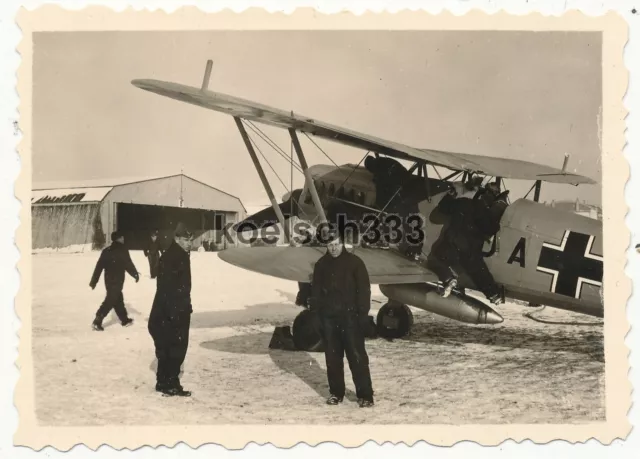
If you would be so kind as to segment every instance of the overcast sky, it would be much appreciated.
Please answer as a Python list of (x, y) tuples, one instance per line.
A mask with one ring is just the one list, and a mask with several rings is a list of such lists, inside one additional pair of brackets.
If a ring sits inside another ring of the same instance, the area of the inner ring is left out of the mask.
[[(445, 32), (229, 32), (146, 32), (38, 33), (34, 36), (34, 101), (33, 174), (34, 187), (44, 182), (78, 182), (106, 178), (171, 175), (180, 171), (241, 198), (246, 206), (269, 203), (231, 117), (149, 93), (130, 85), (134, 78), (152, 78), (196, 86), (201, 84), (207, 58), (214, 60), (210, 89), (303, 114), (327, 122), (416, 147), (528, 160), (561, 168), (565, 152), (571, 155), (569, 170), (601, 181), (599, 121), (601, 106), (601, 41), (598, 33)], [(579, 198), (600, 205), (600, 186), (543, 186), (542, 200)], [(314, 139), (337, 163), (358, 162), (365, 152)], [(289, 164), (258, 139), (263, 152), (288, 187), (291, 173)], [(274, 128), (261, 127), (286, 153), (290, 151), (289, 133)], [(301, 139), (309, 164), (331, 163), (302, 135)], [(263, 160), (266, 172), (278, 198), (284, 194), (285, 188)], [(522, 196), (532, 184), (509, 181), (513, 199)], [(302, 175), (295, 172), (294, 187), (302, 185)]]

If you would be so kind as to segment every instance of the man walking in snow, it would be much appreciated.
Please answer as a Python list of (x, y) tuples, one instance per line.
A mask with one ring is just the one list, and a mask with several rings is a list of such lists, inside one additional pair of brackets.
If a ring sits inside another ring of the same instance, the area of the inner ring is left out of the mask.
[(99, 331), (103, 331), (102, 321), (113, 308), (123, 326), (132, 325), (133, 319), (129, 318), (124, 304), (123, 293), (122, 291), (125, 278), (125, 272), (129, 273), (138, 283), (139, 275), (130, 257), (129, 252), (124, 245), (124, 236), (120, 233), (116, 231), (111, 236), (113, 243), (103, 250), (95, 267), (90, 283), (91, 288), (94, 290), (104, 269), (105, 274), (104, 279), (106, 290), (106, 296), (102, 304), (96, 313), (95, 319), (92, 325), (93, 329)]

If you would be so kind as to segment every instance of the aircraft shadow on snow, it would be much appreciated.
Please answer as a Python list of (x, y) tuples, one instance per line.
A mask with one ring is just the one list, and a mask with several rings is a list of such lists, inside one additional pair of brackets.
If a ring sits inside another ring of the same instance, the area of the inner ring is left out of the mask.
[[(310, 353), (301, 351), (296, 352), (273, 349), (268, 348), (272, 336), (272, 332), (254, 332), (200, 343), (203, 348), (213, 350), (238, 354), (250, 354), (259, 355), (268, 354), (274, 364), (283, 371), (294, 375), (304, 382), (320, 396), (324, 397), (328, 396), (328, 388), (326, 370), (318, 365), (317, 361)], [(246, 306), (243, 310), (202, 312), (193, 314), (192, 323), (192, 328), (210, 328), (226, 326), (240, 326), (274, 324), (283, 325), (291, 325), (296, 315), (300, 313), (301, 307), (294, 306), (296, 294), (281, 290), (276, 291), (283, 296), (285, 301), (280, 303), (265, 303)], [(348, 388), (344, 397), (351, 401), (357, 401), (356, 394)]]
[(539, 330), (529, 331), (517, 328), (490, 328), (467, 326), (463, 324), (446, 324), (440, 322), (436, 323), (416, 323), (410, 334), (402, 340), (431, 345), (461, 346), (467, 344), (475, 344), (510, 349), (525, 349), (543, 352), (568, 352), (589, 355), (594, 361), (604, 361), (603, 337), (601, 332), (595, 330), (591, 327), (587, 330), (576, 331), (573, 327), (549, 330), (550, 331)]
[[(201, 343), (200, 346), (206, 349), (237, 354), (269, 355), (273, 363), (281, 370), (297, 377), (322, 397), (328, 396), (328, 388), (326, 370), (319, 365), (314, 357), (310, 353), (302, 351), (289, 351), (269, 349), (269, 344), (272, 334), (268, 332), (258, 332), (218, 339)], [(345, 396), (349, 401), (356, 401), (356, 396), (354, 392), (347, 388)], [(322, 354), (317, 354), (322, 358)]]
[[(476, 328), (462, 324), (424, 323), (417, 322), (408, 337), (396, 341), (405, 341), (425, 344), (425, 351), (431, 345), (461, 346), (467, 344), (477, 344), (506, 349), (526, 349), (537, 351), (578, 353), (587, 355), (595, 361), (604, 362), (604, 357), (602, 335), (596, 331), (588, 330), (577, 332), (573, 329), (556, 330), (550, 333), (540, 330), (531, 332), (520, 329), (498, 328)], [(268, 348), (272, 336), (271, 332), (254, 332), (203, 342), (199, 345), (206, 349), (237, 354), (269, 355), (274, 364), (283, 371), (296, 376), (320, 396), (325, 397), (328, 393), (325, 369), (319, 366), (315, 358), (309, 352), (274, 350)], [(247, 306), (244, 310), (194, 313), (193, 326), (197, 328), (209, 328), (230, 325), (244, 325), (274, 323), (274, 313), (279, 312), (291, 316), (291, 322), (299, 310), (292, 308), (291, 303), (267, 303)], [(352, 390), (347, 389), (346, 398), (355, 402), (356, 397)], [(290, 299), (293, 303), (293, 296), (284, 292), (279, 292)], [(283, 319), (278, 322), (287, 322)]]
[[(204, 342), (200, 344), (203, 348), (213, 350), (238, 354), (269, 355), (275, 366), (285, 372), (296, 376), (322, 397), (326, 397), (328, 393), (326, 370), (319, 365), (316, 360), (310, 353), (302, 351), (287, 351), (268, 348), (272, 336), (272, 332), (251, 332), (243, 334)], [(266, 303), (246, 306), (244, 310), (195, 313), (191, 323), (194, 327), (208, 328), (224, 326), (268, 324), (282, 323), (287, 325), (291, 324), (301, 308), (294, 306), (295, 294), (280, 290), (276, 290), (286, 299), (281, 303)], [(356, 401), (356, 394), (348, 388), (344, 397), (351, 401)], [(279, 316), (280, 320), (275, 318)]]
[(191, 320), (191, 328), (209, 328), (260, 325), (281, 324), (285, 324), (289, 325), (300, 311), (300, 309), (289, 304), (283, 303), (265, 303), (247, 306), (243, 309), (235, 310), (193, 312)]
[(276, 290), (283, 298), (283, 302), (275, 302), (246, 305), (243, 309), (229, 310), (214, 310), (199, 312), (197, 305), (194, 305), (194, 310), (191, 320), (191, 328), (211, 328), (232, 326), (266, 325), (276, 324), (278, 325), (285, 324), (289, 325), (295, 317), (302, 309), (295, 305), (295, 294), (280, 290)]

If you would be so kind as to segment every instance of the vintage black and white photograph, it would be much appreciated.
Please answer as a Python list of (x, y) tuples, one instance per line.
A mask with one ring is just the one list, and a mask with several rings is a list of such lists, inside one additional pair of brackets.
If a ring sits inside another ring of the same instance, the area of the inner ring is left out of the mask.
[[(30, 327), (34, 420), (42, 427), (269, 425), (563, 425), (577, 427), (607, 423), (608, 369), (607, 303), (603, 288), (609, 261), (603, 225), (622, 187), (614, 178), (603, 179), (606, 77), (602, 30), (384, 29), (354, 29), (45, 30), (32, 33), (30, 165)], [(618, 279), (608, 278), (607, 288), (614, 289)]]

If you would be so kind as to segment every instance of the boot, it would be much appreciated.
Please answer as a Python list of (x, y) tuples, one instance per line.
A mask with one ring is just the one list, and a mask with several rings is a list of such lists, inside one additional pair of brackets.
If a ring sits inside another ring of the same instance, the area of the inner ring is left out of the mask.
[(169, 397), (173, 396), (190, 397), (192, 392), (184, 390), (180, 385), (179, 387), (165, 388), (160, 391), (163, 393), (163, 396), (167, 396)]
[(367, 399), (361, 398), (359, 399), (358, 400), (358, 404), (360, 408), (369, 408), (374, 406), (374, 403), (372, 399)]
[(156, 391), (159, 392), (164, 392), (169, 389), (166, 383), (157, 382), (155, 388)]
[(451, 293), (454, 288), (457, 287), (457, 279), (453, 278), (449, 280), (444, 284), (444, 288), (442, 296), (443, 298), (447, 298)]
[(92, 326), (93, 330), (98, 331), (104, 331), (104, 329), (102, 325), (102, 318), (98, 316), (97, 315), (92, 324)]
[(504, 303), (504, 302), (500, 294), (497, 293), (489, 297), (490, 302), (495, 305), (499, 305)]

